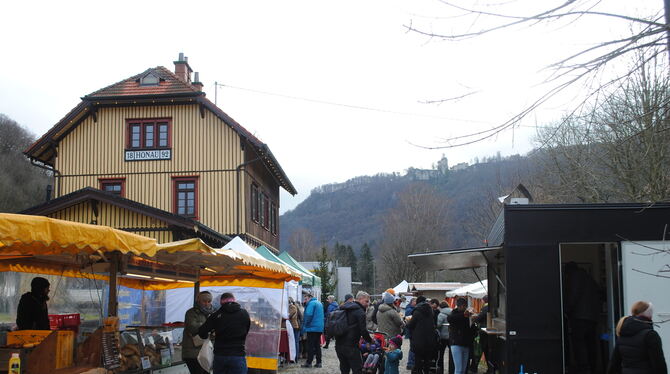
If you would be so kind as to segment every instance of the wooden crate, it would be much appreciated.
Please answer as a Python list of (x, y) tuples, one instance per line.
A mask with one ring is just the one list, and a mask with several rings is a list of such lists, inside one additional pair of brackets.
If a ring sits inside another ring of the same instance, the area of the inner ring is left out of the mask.
[(20, 330), (18, 331), (12, 331), (7, 334), (7, 345), (13, 347), (22, 347), (27, 344), (32, 344), (36, 345), (39, 344), (47, 338), (52, 332), (51, 330)]
[(55, 368), (57, 369), (69, 367), (73, 365), (74, 348), (75, 332), (67, 330), (60, 330), (55, 332), (57, 334), (56, 359), (56, 364)]
[(22, 368), (25, 368), (23, 372), (29, 374), (44, 374), (49, 373), (56, 369), (65, 368), (72, 366), (73, 362), (74, 341), (75, 335), (73, 331), (61, 330), (63, 331), (53, 331), (38, 345), (34, 349), (28, 356), (25, 365), (22, 361)]

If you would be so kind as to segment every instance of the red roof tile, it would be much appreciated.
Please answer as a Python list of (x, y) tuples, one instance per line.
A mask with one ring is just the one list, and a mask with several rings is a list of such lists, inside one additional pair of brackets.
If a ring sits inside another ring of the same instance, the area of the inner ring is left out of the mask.
[[(128, 78), (96, 91), (84, 97), (87, 98), (95, 98), (121, 96), (163, 95), (176, 94), (197, 94), (201, 92), (190, 84), (183, 81), (168, 69), (162, 66), (148, 69), (141, 73)], [(160, 80), (158, 85), (140, 85), (140, 79), (150, 73), (158, 77)]]

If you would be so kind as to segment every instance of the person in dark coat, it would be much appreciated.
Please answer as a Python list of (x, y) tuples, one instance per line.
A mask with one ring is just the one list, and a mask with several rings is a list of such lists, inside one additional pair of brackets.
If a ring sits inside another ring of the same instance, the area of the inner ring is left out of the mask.
[(209, 335), (211, 331), (215, 331), (213, 373), (216, 374), (246, 374), (247, 370), (245, 346), (246, 338), (250, 328), (250, 318), (248, 312), (237, 303), (232, 293), (223, 293), (220, 300), (221, 306), (217, 311), (209, 316), (205, 322), (198, 330), (198, 334), (202, 339), (206, 339)]
[(433, 311), (434, 317), (434, 322), (437, 326), (437, 319), (440, 313), (439, 305), (440, 303), (438, 299), (433, 298), (433, 299), (430, 300), (430, 305)]
[(356, 374), (362, 373), (363, 363), (358, 344), (361, 337), (370, 344), (372, 340), (366, 328), (366, 313), (365, 311), (369, 304), (370, 300), (369, 294), (363, 291), (359, 291), (356, 296), (356, 300), (347, 302), (340, 306), (339, 309), (347, 311), (347, 320), (349, 328), (345, 334), (340, 336), (335, 336), (335, 348), (339, 363), (341, 374), (348, 374), (351, 370), (351, 373)]
[(576, 373), (589, 373), (597, 370), (597, 325), (601, 307), (600, 295), (598, 286), (591, 276), (583, 269), (579, 268), (575, 262), (570, 262), (565, 265), (564, 290), (564, 310), (567, 320), (570, 348), (574, 354), (574, 361), (570, 365)]
[(453, 310), (447, 318), (449, 325), (449, 334), (450, 346), (455, 368), (455, 374), (465, 374), (467, 370), (469, 352), (469, 348), (473, 340), (473, 331), (470, 324), (470, 313), (466, 310), (468, 301), (464, 298), (458, 298), (456, 304), (457, 308)]
[[(405, 309), (405, 316), (404, 320), (405, 324), (406, 324), (409, 320), (416, 306), (417, 302), (417, 298), (412, 298), (410, 302)], [(406, 366), (406, 370), (412, 370), (414, 363), (414, 354), (410, 349), (408, 356)], [(411, 332), (406, 325), (404, 330), (405, 339), (411, 340)]]
[(622, 318), (619, 322), (616, 329), (617, 339), (608, 370), (608, 374), (667, 374), (667, 367), (662, 348), (662, 344), (659, 334), (654, 330), (652, 321), (653, 313), (653, 306), (650, 302), (638, 301), (632, 307), (631, 316)]
[[(327, 305), (324, 316), (325, 316), (325, 321), (326, 323), (330, 315), (333, 311), (337, 310), (339, 306), (335, 300), (335, 296), (333, 295), (329, 295), (327, 299), (328, 300)], [(330, 336), (326, 335), (326, 341), (323, 347), (324, 349), (328, 349), (330, 341)]]
[(22, 295), (18, 304), (16, 322), (18, 330), (50, 330), (47, 302), (49, 299), (50, 284), (47, 279), (40, 277), (34, 277), (31, 282), (31, 291)]
[[(473, 321), (476, 325), (477, 328), (476, 333), (478, 334), (481, 348), (481, 351), (485, 358), (487, 366), (487, 373), (492, 373), (494, 369), (492, 365), (489, 349), (489, 336), (485, 331), (481, 330), (482, 328), (487, 329), (487, 317), (489, 312), (488, 297), (486, 294), (483, 298), (484, 304), (479, 313), (473, 316)], [(470, 371), (476, 372), (478, 370), (478, 366), (481, 356), (471, 358)]]
[(414, 365), (411, 373), (429, 373), (430, 364), (432, 359), (437, 358), (438, 340), (433, 310), (430, 305), (422, 295), (417, 298), (417, 305), (407, 326), (411, 331), (410, 349), (414, 354)]
[(198, 330), (200, 327), (214, 311), (212, 304), (212, 296), (210, 292), (206, 291), (202, 291), (197, 295), (195, 306), (187, 311), (184, 318), (184, 328), (182, 342), (182, 360), (187, 364), (190, 374), (209, 374), (199, 364), (197, 358), (204, 341), (198, 337)]

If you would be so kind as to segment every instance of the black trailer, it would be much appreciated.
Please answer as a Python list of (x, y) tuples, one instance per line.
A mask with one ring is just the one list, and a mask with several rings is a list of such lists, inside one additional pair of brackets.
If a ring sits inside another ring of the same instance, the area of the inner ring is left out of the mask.
[[(490, 355), (500, 373), (519, 373), (522, 364), (526, 373), (574, 373), (575, 352), (570, 347), (569, 321), (564, 316), (564, 267), (567, 262), (574, 262), (596, 282), (599, 288), (600, 311), (597, 340), (589, 347), (595, 368), (593, 372), (604, 372), (614, 343), (614, 329), (619, 318), (628, 313), (631, 303), (637, 300), (650, 300), (655, 306), (654, 321), (670, 320), (670, 298), (667, 290), (670, 285), (670, 245), (665, 244), (666, 237), (670, 238), (670, 203), (651, 204), (505, 205), (489, 236), (489, 247), (436, 251), (413, 254), (409, 256), (420, 268), (427, 271), (487, 267), (489, 302), (493, 323), (490, 340), (494, 344)], [(666, 361), (670, 350), (670, 328), (669, 323), (656, 326), (665, 344)]]

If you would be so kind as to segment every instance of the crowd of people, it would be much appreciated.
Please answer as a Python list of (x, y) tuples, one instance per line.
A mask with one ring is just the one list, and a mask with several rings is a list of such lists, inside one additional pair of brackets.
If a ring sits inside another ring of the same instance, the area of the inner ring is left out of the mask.
[[(487, 373), (493, 372), (494, 368), (490, 360), (486, 334), (488, 305), (486, 296), (480, 312), (475, 314), (465, 298), (457, 298), (454, 310), (446, 302), (419, 296), (406, 303), (403, 314), (399, 296), (390, 289), (383, 293), (381, 299), (372, 303), (369, 293), (360, 290), (355, 296), (348, 294), (340, 305), (331, 295), (324, 304), (307, 292), (301, 303), (289, 298), (288, 320), (294, 331), (296, 362), (303, 356), (302, 368), (321, 368), (323, 363), (322, 348), (328, 349), (333, 339), (341, 374), (376, 373), (395, 374), (399, 372), (403, 355), (401, 348), (404, 340), (409, 340), (409, 352), (405, 367), (413, 373), (444, 373), (455, 374), (476, 373), (484, 355)], [(197, 356), (205, 339), (214, 337), (213, 374), (231, 374), (246, 373), (245, 342), (250, 326), (249, 314), (236, 301), (231, 293), (222, 294), (219, 309), (215, 311), (212, 306), (212, 295), (205, 291), (199, 293), (194, 307), (186, 311), (182, 354), (191, 374), (201, 374), (210, 372), (201, 367)], [(634, 304), (630, 316), (621, 319), (616, 330), (617, 338), (608, 373), (612, 374), (641, 373), (667, 373), (659, 335), (654, 330), (651, 321), (653, 310), (651, 303), (641, 301)]]
[[(403, 301), (391, 288), (381, 294), (381, 299), (372, 303), (369, 293), (359, 291), (356, 296), (346, 295), (344, 301), (338, 305), (333, 295), (329, 296), (324, 304), (311, 295), (306, 294), (302, 303), (289, 300), (289, 320), (294, 331), (297, 359), (303, 358), (305, 362), (298, 362), (302, 368), (322, 367), (322, 349), (328, 349), (333, 339), (341, 373), (374, 373), (378, 371), (391, 374), (399, 372), (400, 363), (403, 358), (401, 348), (404, 340), (408, 340), (410, 345), (409, 356), (406, 360), (406, 368), (414, 373), (427, 373), (431, 370), (444, 371), (444, 362), (450, 363), (447, 371), (451, 374), (477, 371), (481, 353), (478, 358), (473, 355), (473, 341), (481, 327), (486, 327), (487, 303), (477, 315), (467, 308), (467, 299), (458, 299), (456, 309), (452, 310), (447, 303), (435, 299), (429, 300), (422, 296), (414, 298), (407, 302), (403, 312), (400, 306)], [(336, 333), (336, 319), (346, 321), (346, 328)], [(484, 353), (487, 347), (482, 343)]]
[[(381, 295), (381, 299), (371, 302), (370, 294), (360, 291), (356, 296), (346, 295), (344, 300), (339, 306), (331, 295), (324, 304), (310, 295), (306, 296), (303, 304), (293, 303), (290, 314), (296, 316), (297, 324), (292, 324), (298, 335), (304, 335), (306, 359), (301, 368), (322, 367), (321, 348), (328, 349), (331, 341), (335, 339), (335, 348), (341, 373), (399, 373), (403, 356), (401, 349), (403, 340), (408, 340), (410, 348), (405, 367), (413, 373), (444, 373), (455, 374), (476, 373), (480, 370), (490, 373), (495, 372), (489, 349), (489, 337), (486, 332), (489, 309), (487, 296), (483, 297), (485, 302), (477, 314), (469, 307), (467, 298), (457, 298), (453, 310), (447, 302), (418, 296), (406, 302), (404, 313), (400, 306), (402, 299), (389, 288)], [(617, 342), (608, 372), (612, 374), (639, 373), (667, 373), (659, 336), (653, 329), (651, 321), (652, 304), (644, 302), (636, 302), (630, 316), (622, 318), (617, 327)], [(333, 320), (340, 319), (337, 311), (342, 311), (346, 317), (346, 332), (338, 334)], [(300, 352), (300, 338), (296, 338), (296, 351)], [(320, 339), (322, 332), (325, 344), (321, 344)]]

